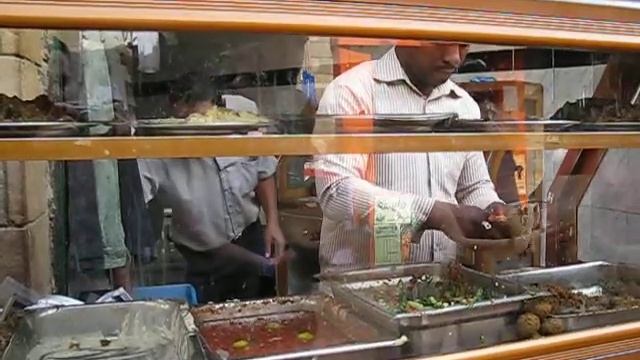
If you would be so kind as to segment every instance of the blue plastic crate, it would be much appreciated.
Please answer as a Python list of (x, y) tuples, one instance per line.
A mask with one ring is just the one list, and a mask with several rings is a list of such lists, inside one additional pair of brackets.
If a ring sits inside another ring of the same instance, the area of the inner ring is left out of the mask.
[(170, 284), (172, 285), (140, 287), (134, 288), (133, 295), (134, 300), (157, 300), (161, 299), (166, 300), (181, 300), (186, 302), (190, 305), (196, 305), (198, 302), (195, 288), (189, 284)]

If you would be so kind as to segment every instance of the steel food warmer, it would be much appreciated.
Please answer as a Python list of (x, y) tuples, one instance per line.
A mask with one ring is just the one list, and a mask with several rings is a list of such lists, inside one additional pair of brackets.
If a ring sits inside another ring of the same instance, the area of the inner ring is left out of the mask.
[[(374, 266), (366, 270), (314, 273), (314, 290), (295, 291), (298, 280), (281, 267), (278, 272), (278, 297), (264, 300), (202, 305), (188, 309), (173, 302), (152, 301), (67, 307), (28, 312), (16, 329), (3, 358), (48, 358), (51, 348), (67, 357), (154, 359), (170, 350), (185, 359), (411, 358), (456, 359), (632, 359), (640, 357), (640, 268), (632, 261), (639, 236), (633, 229), (634, 219), (640, 219), (634, 188), (638, 176), (633, 164), (640, 142), (637, 106), (640, 82), (633, 70), (640, 50), (640, 7), (631, 2), (516, 0), (478, 4), (472, 1), (357, 0), (137, 1), (0, 1), (0, 60), (6, 61), (0, 91), (0, 160), (9, 162), (233, 156), (281, 156), (278, 179), (281, 221), (294, 223), (284, 229), (291, 246), (316, 258), (321, 215), (308, 182), (314, 170), (295, 160), (323, 154), (485, 151), (490, 175), (501, 197), (518, 208), (523, 234), (487, 249), (483, 246), (459, 247), (457, 262)], [(318, 95), (334, 77), (361, 62), (376, 58), (393, 46), (419, 46), (424, 42), (471, 44), (467, 59), (452, 78), (478, 102), (483, 119), (466, 123), (453, 114), (349, 116), (313, 116)], [(224, 121), (176, 121), (159, 109), (157, 98), (168, 95), (167, 79), (182, 69), (214, 69), (227, 87), (223, 91), (227, 105), (241, 95), (257, 104), (264, 116), (248, 121), (241, 112), (223, 113)], [(71, 102), (65, 97), (75, 77), (84, 78), (83, 88), (73, 90), (85, 103)], [(108, 55), (74, 59), (68, 54), (83, 48), (96, 55), (95, 43)], [(128, 338), (146, 332), (153, 333), (147, 347)], [(39, 83), (48, 96), (32, 96), (28, 81)], [(98, 100), (107, 85), (112, 88), (108, 110)], [(113, 68), (108, 49), (126, 49)], [(124, 108), (142, 117), (136, 120), (116, 115)], [(137, 34), (154, 34), (150, 50)], [(332, 124), (332, 133), (313, 131), (325, 122)], [(620, 241), (612, 246), (602, 242), (607, 236)], [(104, 33), (120, 34), (120, 44)], [(28, 31), (40, 31), (36, 37), (21, 36)], [(210, 57), (205, 49), (210, 46), (217, 55)], [(106, 73), (99, 69), (102, 61), (109, 66)]]

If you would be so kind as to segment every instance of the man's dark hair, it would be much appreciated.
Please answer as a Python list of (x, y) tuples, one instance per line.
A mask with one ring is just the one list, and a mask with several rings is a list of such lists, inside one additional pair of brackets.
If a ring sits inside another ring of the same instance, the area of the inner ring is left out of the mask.
[(169, 93), (169, 101), (172, 104), (182, 101), (188, 104), (204, 101), (209, 101), (215, 104), (218, 103), (220, 95), (217, 89), (217, 87), (211, 76), (202, 73), (194, 72), (190, 72), (183, 75), (175, 81), (171, 83)]

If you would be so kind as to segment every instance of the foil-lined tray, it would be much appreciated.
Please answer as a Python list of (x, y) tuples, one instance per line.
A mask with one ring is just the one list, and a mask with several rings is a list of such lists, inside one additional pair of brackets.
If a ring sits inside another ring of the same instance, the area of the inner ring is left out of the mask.
[(192, 329), (188, 325), (188, 313), (179, 303), (165, 301), (145, 302), (113, 303), (62, 307), (38, 310), (26, 314), (3, 356), (2, 360), (34, 360), (85, 359), (98, 360), (105, 359), (150, 360), (202, 360), (204, 356)]

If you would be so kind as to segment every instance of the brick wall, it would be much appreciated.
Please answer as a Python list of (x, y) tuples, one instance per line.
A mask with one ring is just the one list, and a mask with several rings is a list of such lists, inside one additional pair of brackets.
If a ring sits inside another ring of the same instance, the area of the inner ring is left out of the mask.
[(310, 37), (307, 43), (305, 56), (308, 62), (307, 66), (314, 75), (316, 79), (316, 87), (318, 99), (321, 97), (325, 88), (334, 78), (333, 69), (334, 61), (331, 44), (331, 38), (327, 37)]
[[(11, 276), (40, 292), (49, 293), (52, 288), (50, 223), (49, 218), (50, 213), (49, 204), (50, 195), (49, 186), (48, 162), (44, 161), (21, 162), (19, 161), (0, 162), (0, 249), (0, 280), (7, 276)], [(22, 30), (0, 29), (0, 69), (2, 69), (2, 79), (0, 83), (0, 93), (28, 100), (44, 93), (47, 86), (47, 57), (46, 32), (37, 30)]]

